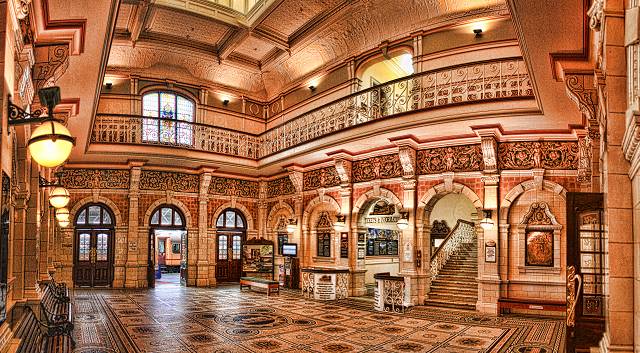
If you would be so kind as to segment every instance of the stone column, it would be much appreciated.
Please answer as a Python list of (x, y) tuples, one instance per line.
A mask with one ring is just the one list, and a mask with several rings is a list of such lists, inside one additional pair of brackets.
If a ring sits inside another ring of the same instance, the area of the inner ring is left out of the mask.
[[(494, 314), (497, 309), (497, 301), (499, 297), (500, 283), (498, 256), (502, 251), (507, 252), (506, 248), (501, 248), (498, 235), (499, 231), (498, 222), (498, 213), (497, 209), (498, 201), (499, 175), (486, 175), (481, 178), (484, 184), (484, 209), (492, 211), (493, 228), (486, 230), (478, 226), (476, 227), (478, 250), (478, 301), (476, 305), (477, 310), (484, 313)], [(495, 245), (496, 253), (495, 262), (487, 262), (485, 254), (488, 245)], [(485, 218), (480, 209), (479, 219)]]
[[(124, 287), (131, 288), (144, 287), (143, 280), (140, 276), (139, 272), (141, 271), (139, 261), (139, 257), (142, 252), (141, 249), (142, 244), (138, 244), (139, 226), (138, 218), (139, 210), (138, 204), (139, 200), (139, 183), (141, 172), (141, 165), (133, 165), (130, 171), (129, 204), (128, 223), (127, 235), (126, 236), (128, 245), (124, 255), (122, 256), (126, 256), (124, 283)], [(144, 280), (146, 283), (146, 278)]]
[(25, 298), (37, 298), (36, 285), (39, 278), (38, 269), (40, 246), (39, 241), (41, 229), (39, 181), (39, 167), (35, 161), (31, 160), (29, 164), (31, 170), (29, 180), (30, 186), (26, 212), (24, 234), (24, 269), (23, 273), (24, 295)]
[(210, 270), (209, 268), (210, 264), (208, 250), (209, 241), (208, 232), (208, 192), (209, 186), (212, 176), (210, 172), (204, 172), (200, 174), (200, 184), (198, 200), (199, 204), (198, 215), (198, 254), (197, 271), (196, 286), (201, 287), (211, 286)]

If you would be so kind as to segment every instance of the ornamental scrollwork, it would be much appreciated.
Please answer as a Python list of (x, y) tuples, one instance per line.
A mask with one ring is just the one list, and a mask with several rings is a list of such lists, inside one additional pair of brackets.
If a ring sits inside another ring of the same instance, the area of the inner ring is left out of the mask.
[[(50, 45), (37, 50), (47, 50), (46, 61), (36, 61), (33, 72), (34, 87), (34, 91), (38, 92), (41, 88), (53, 85), (66, 71), (69, 65), (69, 45), (64, 44), (62, 45)], [(36, 54), (36, 58), (40, 57), (40, 55)]]
[(106, 169), (65, 169), (61, 177), (61, 182), (64, 187), (71, 189), (128, 189), (130, 185), (130, 174), (129, 170)]
[(272, 180), (267, 182), (267, 197), (275, 197), (285, 195), (296, 194), (296, 189), (288, 175), (277, 179)]
[(150, 171), (145, 171), (143, 170), (140, 177), (140, 182), (139, 186), (141, 190), (155, 190), (164, 191), (169, 190), (177, 192), (184, 192), (197, 193), (199, 189), (199, 175), (188, 174), (172, 172)]
[(446, 172), (455, 172), (478, 171), (483, 169), (483, 155), (481, 145), (469, 145), (435, 148), (417, 151), (417, 162), (419, 174), (434, 174)]
[(537, 168), (561, 170), (575, 170), (578, 166), (578, 155), (579, 151), (577, 142), (574, 141), (568, 142), (546, 141), (544, 142), (514, 142), (500, 143), (498, 149), (499, 163), (500, 169), (507, 170), (520, 170)]
[(326, 167), (306, 172), (304, 173), (303, 180), (303, 191), (314, 190), (323, 187), (331, 187), (340, 185), (341, 180), (335, 167)]
[(257, 198), (259, 194), (259, 183), (255, 181), (227, 178), (223, 177), (213, 176), (209, 186), (209, 194), (213, 194), (251, 198)]
[(403, 171), (398, 154), (394, 154), (392, 155), (387, 155), (369, 158), (367, 159), (353, 162), (353, 171), (352, 169), (353, 182), (363, 182), (380, 179), (399, 177), (403, 175)]

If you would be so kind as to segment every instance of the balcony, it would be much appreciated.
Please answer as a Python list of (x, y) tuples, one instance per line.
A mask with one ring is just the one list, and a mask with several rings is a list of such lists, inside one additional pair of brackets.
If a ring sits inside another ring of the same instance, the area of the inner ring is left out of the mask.
[(127, 115), (107, 114), (96, 114), (90, 143), (113, 144), (156, 145), (175, 147), (258, 160), (310, 141), (376, 120), (388, 119), (401, 114), (461, 104), (482, 103), (511, 99), (534, 98), (533, 89), (525, 63), (521, 58), (475, 63), (419, 73), (354, 93), (308, 112), (257, 135), (204, 124)]

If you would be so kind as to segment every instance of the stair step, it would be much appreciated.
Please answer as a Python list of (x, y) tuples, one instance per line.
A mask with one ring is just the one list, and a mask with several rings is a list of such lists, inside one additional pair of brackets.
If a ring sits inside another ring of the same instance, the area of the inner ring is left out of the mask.
[(459, 281), (454, 281), (456, 280), (448, 281), (436, 280), (432, 282), (432, 286), (434, 286), (438, 287), (439, 286), (452, 288), (460, 287), (469, 288), (473, 288), (477, 289), (477, 282), (473, 281), (465, 281), (467, 282)]
[(438, 279), (445, 281), (451, 281), (470, 282), (476, 282), (476, 277), (474, 276), (470, 276), (462, 274), (441, 274), (443, 275), (438, 275), (437, 278)]
[(443, 294), (430, 292), (428, 295), (430, 299), (448, 301), (454, 302), (469, 303), (475, 303), (477, 300), (477, 295), (466, 295), (455, 293), (449, 293)]
[(473, 305), (465, 303), (455, 303), (447, 301), (436, 300), (426, 299), (424, 305), (445, 308), (450, 308), (464, 310), (475, 310), (475, 304)]
[(477, 298), (477, 293), (478, 295), (477, 289), (465, 288), (459, 288), (435, 287), (431, 287), (429, 294), (430, 297), (432, 294), (439, 295), (447, 295), (451, 293), (456, 293), (462, 295), (469, 296), (473, 296)]

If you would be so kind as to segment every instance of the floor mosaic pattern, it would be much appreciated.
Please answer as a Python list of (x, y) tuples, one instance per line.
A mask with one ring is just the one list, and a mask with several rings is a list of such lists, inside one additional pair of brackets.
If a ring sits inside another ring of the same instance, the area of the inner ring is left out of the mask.
[(76, 290), (74, 295), (76, 352), (88, 353), (115, 352), (150, 352), (167, 353), (190, 352), (332, 352), (414, 352), (457, 353), (486, 352), (543, 353), (560, 352), (564, 342), (564, 321), (511, 317), (495, 317), (418, 307), (405, 314), (390, 314), (373, 311), (368, 303), (354, 299), (328, 303), (305, 299), (293, 292), (282, 292), (280, 296), (267, 297), (264, 293), (246, 291), (240, 292), (237, 286), (225, 286), (209, 289), (163, 286), (150, 290)]

